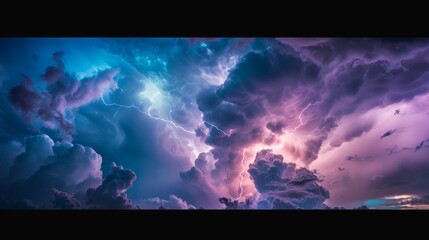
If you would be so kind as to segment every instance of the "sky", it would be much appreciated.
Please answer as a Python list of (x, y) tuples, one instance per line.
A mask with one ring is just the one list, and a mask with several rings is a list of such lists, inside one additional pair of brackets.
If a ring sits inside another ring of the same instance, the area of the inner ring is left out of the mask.
[(0, 38), (0, 209), (327, 209), (429, 209), (429, 39), (379, 38)]

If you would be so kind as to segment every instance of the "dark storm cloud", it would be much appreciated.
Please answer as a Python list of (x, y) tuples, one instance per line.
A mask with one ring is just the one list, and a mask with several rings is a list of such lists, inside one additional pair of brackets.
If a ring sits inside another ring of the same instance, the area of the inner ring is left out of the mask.
[(95, 188), (88, 189), (86, 195), (87, 199), (87, 203), (90, 208), (101, 209), (135, 209), (137, 208), (127, 196), (126, 191), (132, 186), (134, 181), (136, 180), (136, 176), (134, 172), (112, 163), (111, 171), (110, 172), (99, 187)]
[(377, 38), (333, 38), (320, 41), (315, 44), (311, 44), (302, 48), (303, 51), (309, 54), (319, 61), (326, 64), (336, 60), (340, 61), (349, 58), (358, 58), (358, 57), (371, 60), (376, 58), (381, 54), (397, 56), (404, 55), (418, 48), (427, 46), (429, 40), (422, 38)]
[(54, 145), (52, 140), (46, 135), (39, 135), (37, 136), (27, 137), (25, 143), (25, 151), (16, 157), (8, 175), (2, 182), (0, 190), (5, 196), (19, 202), (21, 198), (33, 201), (34, 203), (49, 206), (52, 194), (51, 189), (55, 188), (60, 191), (64, 191), (73, 194), (99, 185), (101, 181), (101, 156), (96, 153), (93, 149), (78, 144), (62, 143), (58, 142)]
[(305, 168), (296, 168), (296, 165), (292, 163), (284, 163), (282, 155), (275, 154), (270, 150), (265, 149), (257, 153), (255, 160), (249, 167), (249, 172), (255, 184), (256, 189), (262, 194), (262, 198), (273, 208), (292, 209), (303, 208), (305, 209), (322, 208), (326, 207), (323, 203), (329, 196), (329, 192), (318, 184), (319, 179), (314, 173)]
[(89, 103), (92, 101), (100, 98), (102, 92), (112, 87), (116, 87), (116, 82), (112, 79), (118, 74), (118, 70), (111, 69), (99, 72), (96, 76), (86, 78), (79, 80), (73, 75), (71, 75), (65, 71), (64, 64), (61, 58), (64, 54), (62, 51), (52, 54), (57, 66), (49, 66), (41, 78), (48, 83), (47, 89), (37, 89), (33, 80), (24, 76), (24, 82), (10, 89), (9, 94), (9, 100), (15, 108), (23, 112), (25, 118), (29, 124), (35, 118), (42, 119), (47, 127), (54, 128), (57, 123), (63, 134), (68, 135), (70, 131), (74, 129), (72, 122), (64, 116), (70, 110)]
[(64, 209), (81, 209), (82, 207), (82, 205), (80, 201), (69, 194), (65, 192), (60, 191), (54, 188), (51, 191), (54, 196), (54, 200), (52, 201), (53, 207), (53, 208)]
[(201, 172), (205, 173), (209, 173), (210, 169), (210, 166), (208, 166), (209, 160), (206, 158), (208, 158), (208, 154), (206, 153), (200, 153), (196, 160), (195, 161), (195, 167), (199, 169)]
[(240, 111), (240, 107), (234, 104), (227, 102), (223, 102), (214, 110), (216, 111), (207, 112), (204, 116), (204, 120), (209, 122), (210, 123), (217, 123), (224, 127), (226, 129), (230, 129), (237, 128), (241, 126), (245, 123), (245, 118), (244, 114)]
[(198, 105), (198, 109), (203, 112), (205, 112), (215, 108), (220, 105), (222, 101), (216, 93), (216, 89), (214, 88), (206, 88), (208, 89), (204, 89), (200, 92), (197, 94), (196, 99)]
[[(210, 130), (209, 134), (204, 142), (214, 147), (212, 152), (216, 161), (212, 175), (215, 179), (229, 183), (238, 177), (239, 161), (244, 147), (250, 144), (264, 141), (264, 129), (267, 128), (278, 134), (288, 125), (280, 119), (275, 121), (268, 121), (264, 120), (270, 109), (281, 104), (285, 95), (290, 94), (293, 88), (300, 85), (311, 86), (317, 83), (320, 67), (310, 61), (303, 59), (293, 49), (274, 40), (264, 39), (254, 40), (253, 50), (244, 55), (230, 73), (224, 84), (217, 89), (211, 88), (201, 91), (196, 100), (199, 110), (203, 112), (206, 125)], [(308, 157), (313, 160), (315, 155), (309, 152)], [(322, 140), (314, 140), (317, 146)], [(314, 145), (312, 141), (308, 145)]]
[(24, 112), (25, 116), (28, 118), (30, 113), (35, 114), (42, 98), (36, 91), (33, 81), (28, 77), (24, 76), (24, 80), (23, 83), (13, 88), (9, 92), (9, 99), (12, 104), (17, 108)]
[(243, 202), (239, 202), (238, 200), (232, 200), (228, 198), (222, 197), (223, 198), (219, 198), (219, 202), (225, 205), (225, 209), (231, 210), (236, 209), (254, 209), (256, 208), (254, 199), (247, 199)]
[[(426, 93), (428, 89), (428, 83), (425, 76), (429, 70), (429, 64), (425, 58), (429, 50), (423, 49), (402, 58), (397, 56), (369, 62), (361, 59), (356, 59), (348, 61), (335, 68), (335, 73), (326, 78), (326, 92), (327, 96), (322, 104), (322, 108), (336, 118), (351, 114), (357, 111), (363, 112), (375, 107), (385, 106), (405, 100), (410, 100), (416, 96)], [(330, 90), (335, 88), (335, 91)]]
[(63, 57), (65, 53), (62, 51), (61, 52), (57, 52), (53, 54), (53, 58), (54, 60), (57, 64), (57, 66), (50, 66), (46, 68), (45, 72), (42, 76), (42, 79), (46, 81), (48, 83), (53, 83), (65, 76), (64, 75), (65, 66), (63, 61), (62, 58)]
[[(299, 83), (306, 84), (310, 84), (317, 80), (319, 72), (319, 66), (310, 61), (303, 60), (296, 52), (284, 45), (275, 41), (263, 41), (254, 44), (261, 44), (264, 48), (257, 52), (250, 52), (246, 54), (231, 72), (224, 84), (217, 92), (217, 93), (223, 100), (240, 105), (244, 105), (261, 96), (266, 99), (271, 103), (275, 103), (279, 101), (283, 95), (283, 90), (286, 86), (290, 88), (296, 87)], [(273, 91), (275, 89), (278, 91)]]
[(32, 135), (40, 133), (38, 130), (28, 125), (25, 120), (19, 112), (15, 111), (14, 107), (7, 98), (7, 94), (0, 90), (0, 141), (5, 142), (19, 138), (24, 138), (25, 136)]
[(40, 166), (46, 164), (48, 156), (52, 156), (53, 152), (52, 148), (55, 143), (46, 135), (39, 135), (35, 136), (25, 137), (25, 151), (17, 156), (14, 160), (7, 177), (4, 181), (10, 183), (20, 179), (25, 179), (34, 174), (38, 169), (39, 171)]
[[(107, 209), (134, 209), (138, 208), (128, 198), (125, 192), (131, 187), (136, 178), (134, 172), (112, 164), (112, 170), (102, 182), (101, 175), (101, 156), (92, 149), (78, 144), (72, 144), (65, 142), (58, 142), (54, 145), (52, 140), (46, 135), (40, 135), (26, 138), (25, 151), (17, 156), (8, 178), (2, 182), (0, 190), (0, 208), (16, 208), (20, 209), (35, 208), (80, 209), (84, 208)], [(26, 176), (17, 174), (26, 169), (35, 169), (35, 172), (26, 177), (29, 173), (25, 172)], [(171, 202), (178, 199), (172, 198)], [(177, 204), (183, 203), (176, 200)], [(19, 175), (20, 178), (14, 177)]]
[(37, 209), (41, 208), (39, 205), (30, 200), (26, 199), (19, 200), (11, 199), (7, 197), (4, 195), (0, 195), (0, 209)]
[(272, 205), (272, 209), (277, 209), (292, 210), (296, 210), (301, 209), (300, 207), (291, 202), (286, 202), (276, 198), (276, 199), (273, 200)]
[(283, 127), (284, 129), (287, 125), (287, 124), (281, 121), (278, 121), (274, 122), (269, 122), (266, 124), (266, 128), (273, 132), (274, 133), (282, 133)]
[(0, 179), (2, 179), (7, 176), (13, 163), (13, 162), (18, 155), (25, 151), (24, 145), (23, 147), (21, 143), (20, 143), (16, 141), (9, 141), (2, 144), (0, 144)]
[[(183, 194), (187, 196), (188, 202), (189, 202), (198, 207), (211, 208), (216, 208), (220, 205), (217, 201), (218, 195), (217, 191), (211, 185), (201, 171), (197, 167), (192, 167), (191, 169), (185, 172), (181, 172), (180, 177), (183, 183), (182, 187)], [(197, 205), (193, 203), (199, 203)]]
[(43, 200), (45, 196), (41, 194), (50, 188), (55, 187), (59, 190), (75, 193), (100, 184), (102, 175), (101, 168), (102, 157), (91, 148), (77, 144), (73, 145), (63, 145), (57, 144), (54, 148), (55, 155), (47, 159), (47, 165), (41, 166), (39, 170), (25, 181), (29, 192), (33, 192), (34, 197), (38, 196)]

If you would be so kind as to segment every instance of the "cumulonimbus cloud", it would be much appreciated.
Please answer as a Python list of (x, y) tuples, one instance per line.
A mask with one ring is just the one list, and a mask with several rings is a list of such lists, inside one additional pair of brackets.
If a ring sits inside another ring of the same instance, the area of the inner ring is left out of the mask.
[(65, 117), (66, 113), (71, 110), (87, 104), (94, 100), (99, 99), (102, 93), (108, 89), (117, 87), (116, 83), (113, 78), (120, 72), (116, 69), (110, 69), (103, 71), (92, 77), (83, 78), (79, 80), (74, 76), (65, 71), (65, 66), (62, 60), (63, 52), (57, 52), (53, 54), (53, 58), (57, 65), (48, 67), (42, 77), (42, 81), (47, 82), (47, 86), (44, 90), (36, 87), (35, 82), (30, 78), (24, 75), (24, 81), (20, 84), (10, 89), (9, 94), (9, 99), (13, 106), (22, 112), (27, 122), (31, 122), (36, 118), (42, 120), (45, 126), (52, 128), (59, 127), (65, 136), (69, 136), (70, 131), (74, 129), (72, 122)]

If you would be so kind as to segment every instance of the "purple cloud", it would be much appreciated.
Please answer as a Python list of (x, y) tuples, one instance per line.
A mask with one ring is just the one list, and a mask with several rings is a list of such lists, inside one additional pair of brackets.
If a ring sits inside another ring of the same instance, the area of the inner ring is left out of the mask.
[(134, 172), (112, 163), (111, 170), (108, 176), (104, 179), (102, 183), (99, 187), (95, 188), (88, 189), (86, 194), (87, 202), (86, 202), (91, 208), (100, 209), (137, 209), (137, 206), (133, 204), (131, 200), (127, 196), (126, 191), (131, 187), (133, 183), (136, 179), (136, 176)]
[(41, 97), (35, 88), (34, 83), (28, 76), (24, 76), (24, 82), (19, 85), (13, 88), (9, 92), (9, 99), (13, 106), (20, 110), (24, 113), (26, 118), (28, 118), (30, 114), (36, 114), (38, 106), (42, 100), (42, 95)]
[(215, 188), (211, 185), (209, 181), (201, 171), (197, 167), (192, 167), (190, 170), (180, 173), (180, 178), (183, 184), (182, 188), (184, 193), (190, 201), (188, 202), (192, 202), (199, 203), (197, 207), (212, 208), (217, 208), (221, 205), (217, 202), (218, 194)]
[(99, 185), (102, 179), (101, 164), (102, 160), (100, 155), (95, 152), (92, 148), (82, 146), (78, 144), (74, 145), (66, 142), (58, 142), (54, 144), (51, 138), (46, 135), (38, 135), (25, 138), (25, 151), (17, 156), (14, 161), (9, 173), (0, 186), (0, 194), (3, 193), (9, 197), (12, 201), (19, 201), (27, 199), (41, 206), (49, 207), (51, 202), (52, 188), (70, 194), (74, 194)]
[(261, 195), (259, 206), (266, 205), (271, 208), (282, 209), (296, 209), (300, 208), (307, 209), (322, 209), (326, 207), (324, 201), (329, 198), (329, 192), (318, 184), (319, 179), (314, 173), (305, 168), (296, 168), (296, 165), (292, 163), (283, 163), (283, 155), (273, 154), (271, 150), (266, 149), (257, 153), (255, 160), (249, 167), (249, 172), (255, 184), (256, 188)]
[(54, 143), (50, 137), (46, 135), (39, 135), (35, 136), (25, 137), (25, 151), (17, 156), (13, 162), (8, 175), (4, 181), (8, 183), (11, 183), (17, 180), (24, 179), (28, 178), (36, 172), (43, 165), (47, 163), (47, 157), (54, 155), (52, 148), (54, 145)]
[(54, 197), (54, 199), (52, 203), (54, 208), (61, 209), (80, 209), (83, 207), (82, 206), (81, 202), (69, 194), (65, 192), (60, 191), (54, 188), (51, 190)]
[(100, 98), (102, 93), (109, 89), (117, 87), (116, 83), (113, 78), (120, 72), (116, 69), (110, 69), (98, 72), (95, 76), (83, 78), (79, 80), (74, 76), (66, 72), (64, 64), (62, 60), (63, 52), (57, 52), (52, 55), (57, 65), (48, 67), (41, 78), (49, 85), (44, 89), (37, 89), (32, 79), (24, 76), (24, 82), (10, 89), (9, 94), (9, 100), (15, 108), (23, 112), (28, 123), (37, 118), (43, 120), (44, 125), (54, 129), (58, 125), (62, 132), (63, 136), (69, 138), (68, 134), (74, 129), (71, 118), (67, 120), (65, 116), (67, 112), (80, 107)]
[(266, 124), (266, 128), (270, 130), (274, 133), (281, 134), (284, 127), (285, 128), (287, 126), (284, 122), (280, 121), (275, 121), (277, 122), (269, 122)]

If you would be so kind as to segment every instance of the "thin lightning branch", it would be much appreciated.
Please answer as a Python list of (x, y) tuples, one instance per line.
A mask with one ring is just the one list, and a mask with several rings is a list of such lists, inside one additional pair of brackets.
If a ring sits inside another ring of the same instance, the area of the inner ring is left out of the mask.
[[(234, 130), (229, 130), (229, 134), (228, 134), (224, 131), (215, 125), (207, 121), (204, 121), (197, 126), (201, 126), (201, 124), (205, 123), (210, 126), (209, 130), (211, 131), (214, 128), (222, 133), (227, 136), (230, 137), (233, 131)], [(190, 104), (196, 106), (198, 109), (198, 106), (191, 102)]]
[(209, 125), (210, 125), (210, 130), (214, 127), (215, 129), (221, 132), (225, 135), (229, 137), (231, 135), (232, 131), (231, 129), (229, 133), (230, 134), (228, 134), (219, 128), (215, 125), (209, 122), (205, 121), (203, 122)]
[(240, 187), (239, 196), (234, 200), (238, 200), (242, 198), (243, 196), (243, 192), (244, 190), (242, 184), (243, 186), (244, 177), (244, 173), (246, 169), (244, 164), (245, 156), (247, 149), (246, 147), (243, 151), (242, 156), (241, 162), (242, 170), (240, 172), (240, 176), (239, 189)]
[(180, 109), (170, 110), (170, 115), (169, 113), (170, 119), (171, 121), (172, 119), (172, 115), (171, 117), (172, 112), (182, 110), (184, 110), (185, 105), (184, 103)]
[(118, 107), (118, 108), (113, 117), (111, 118), (114, 119), (115, 118), (121, 108), (122, 107)]
[(109, 106), (115, 106), (121, 108), (131, 109), (135, 109), (142, 113), (148, 115), (144, 112), (138, 107), (134, 105), (128, 105), (130, 106), (124, 105), (123, 105), (115, 103), (106, 103), (106, 101), (104, 99), (103, 95), (101, 95), (101, 99), (104, 105)]
[[(306, 123), (303, 122), (302, 117), (303, 113), (311, 106), (313, 106), (317, 104), (322, 103), (322, 101), (320, 101), (313, 103), (309, 103), (300, 113), (298, 116), (298, 118), (300, 122), (293, 130), (285, 130), (283, 131), (284, 133), (294, 135), (295, 132), (302, 126), (306, 124)], [(295, 138), (300, 142), (301, 142), (301, 138), (297, 137)]]
[(156, 96), (159, 95), (159, 91), (158, 93), (151, 97), (151, 101), (152, 105), (148, 108), (147, 112), (142, 111), (138, 106), (132, 105), (123, 105), (115, 103), (106, 103), (106, 101), (104, 99), (103, 95), (101, 95), (101, 99), (104, 105), (109, 106), (115, 106), (121, 108), (131, 109), (135, 109), (141, 113), (146, 115), (153, 119), (165, 122), (170, 124), (179, 129), (183, 131), (191, 134), (195, 134), (194, 132), (187, 130), (182, 127), (175, 124), (174, 122), (157, 117), (152, 116), (150, 112), (153, 107), (153, 101)]
[(302, 126), (305, 125), (305, 124), (302, 119), (302, 117), (301, 119), (303, 113), (311, 106), (321, 103), (321, 101), (320, 101), (313, 103), (309, 103), (300, 113), (298, 117), (300, 122), (300, 124), (294, 128), (294, 131), (298, 131), (296, 130), (298, 129)]
[(153, 106), (153, 102), (156, 96), (157, 96), (161, 93), (159, 92), (155, 93), (150, 99), (151, 105), (148, 109), (147, 111), (147, 115), (151, 116), (150, 112)]
[[(150, 118), (154, 119), (168, 123), (172, 124), (174, 127), (179, 129), (183, 131), (191, 134), (195, 134), (195, 132), (187, 130), (182, 127), (177, 125), (172, 121), (166, 120), (161, 118), (155, 117), (151, 115), (150, 110), (152, 109), (153, 105), (153, 104), (148, 108), (147, 113), (147, 114)], [(159, 92), (158, 92), (152, 96), (151, 99), (151, 103), (153, 103), (154, 98), (161, 93)]]
[[(118, 107), (118, 111), (115, 113), (114, 118), (116, 115), (120, 108), (130, 109), (134, 109), (140, 112), (141, 113), (146, 115), (153, 119), (165, 122), (170, 124), (179, 129), (183, 131), (191, 134), (195, 134), (195, 132), (190, 131), (183, 128), (183, 127), (179, 126), (172, 121), (152, 116), (153, 115), (149, 112), (152, 110), (153, 106), (153, 102), (156, 96), (160, 94), (160, 92), (155, 93), (150, 99), (152, 104), (148, 109), (147, 112), (142, 111), (138, 106), (134, 105), (125, 105), (114, 103), (107, 103), (104, 98), (101, 94), (101, 99), (104, 105), (109, 106), (114, 106)], [(231, 129), (229, 134), (228, 134), (215, 125), (209, 122), (205, 121), (203, 122), (211, 126), (210, 131), (213, 127), (216, 129), (224, 134), (224, 135), (229, 136), (230, 136), (232, 132)], [(170, 115), (172, 111), (173, 110), (170, 110)], [(184, 106), (183, 104), (182, 108), (183, 110)]]

